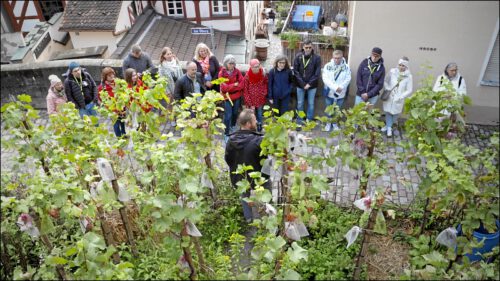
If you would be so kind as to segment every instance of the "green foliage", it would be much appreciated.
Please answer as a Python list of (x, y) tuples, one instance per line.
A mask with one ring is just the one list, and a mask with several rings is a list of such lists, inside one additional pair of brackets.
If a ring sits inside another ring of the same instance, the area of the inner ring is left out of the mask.
[(337, 207), (334, 205), (323, 201), (319, 203), (319, 208), (315, 212), (318, 219), (318, 223), (316, 227), (310, 229), (311, 237), (302, 243), (304, 247), (308, 249), (308, 260), (301, 265), (298, 271), (303, 279), (316, 280), (330, 280), (351, 279), (355, 263), (354, 259), (360, 248), (359, 240), (346, 249), (347, 244), (344, 235), (359, 219), (359, 212), (351, 212), (348, 210)]

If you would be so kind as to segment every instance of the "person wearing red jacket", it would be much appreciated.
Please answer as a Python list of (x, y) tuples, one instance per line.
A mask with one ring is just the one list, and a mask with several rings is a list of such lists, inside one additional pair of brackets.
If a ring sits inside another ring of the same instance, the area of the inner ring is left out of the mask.
[(268, 79), (267, 75), (262, 68), (258, 59), (252, 59), (250, 62), (250, 67), (245, 76), (244, 95), (244, 104), (246, 108), (252, 109), (256, 111), (257, 125), (257, 129), (260, 133), (262, 129), (263, 115), (263, 107), (266, 102), (266, 98), (268, 90)]
[[(111, 99), (115, 97), (114, 91), (115, 87), (115, 76), (116, 74), (113, 68), (109, 67), (104, 67), (101, 73), (101, 83), (98, 87), (98, 100), (100, 104), (102, 102), (101, 97), (101, 92), (106, 91)], [(124, 121), (126, 113), (126, 108), (123, 108), (123, 110), (119, 110), (115, 109), (114, 112), (119, 116), (113, 126), (114, 132), (117, 137), (121, 137), (126, 134), (125, 127), (125, 121)]]
[(224, 132), (225, 136), (224, 138), (226, 142), (229, 137), (229, 134), (234, 131), (240, 107), (244, 84), (244, 77), (239, 70), (235, 68), (236, 61), (233, 55), (229, 54), (224, 57), (223, 66), (219, 72), (218, 76), (219, 78), (223, 77), (229, 80), (221, 84), (220, 89), (221, 94), (224, 96), (224, 123), (226, 127)]
[[(134, 89), (135, 91), (139, 93), (141, 88), (146, 91), (148, 88), (142, 81), (139, 77), (136, 70), (132, 68), (128, 68), (125, 72), (124, 77), (129, 89)], [(139, 104), (144, 112), (147, 113), (151, 111), (152, 110), (152, 106), (148, 103), (146, 103), (146, 105)], [(131, 97), (131, 102), (133, 102), (135, 98)], [(135, 102), (139, 103), (139, 100)]]

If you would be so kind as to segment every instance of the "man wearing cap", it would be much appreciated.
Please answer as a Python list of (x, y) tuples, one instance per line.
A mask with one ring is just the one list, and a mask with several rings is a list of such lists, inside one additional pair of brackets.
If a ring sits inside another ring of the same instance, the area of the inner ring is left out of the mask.
[(385, 72), (385, 68), (383, 62), (382, 54), (382, 50), (377, 47), (373, 47), (372, 51), (370, 56), (362, 61), (358, 68), (356, 84), (357, 84), (357, 91), (356, 95), (355, 104), (356, 105), (362, 102), (368, 102), (374, 104), (377, 102), (380, 90), (383, 89), (384, 84)]
[(71, 62), (67, 71), (63, 76), (66, 77), (64, 84), (65, 92), (69, 102), (73, 102), (78, 110), (81, 117), (85, 115), (97, 116), (97, 113), (94, 108), (98, 98), (97, 89), (95, 82), (91, 75), (84, 69), (80, 67), (79, 63), (73, 61)]

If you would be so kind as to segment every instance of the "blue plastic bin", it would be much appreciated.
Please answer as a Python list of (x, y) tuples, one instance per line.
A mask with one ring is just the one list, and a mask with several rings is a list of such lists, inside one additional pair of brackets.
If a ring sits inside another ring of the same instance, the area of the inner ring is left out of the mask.
[[(500, 231), (500, 221), (496, 219), (496, 223), (497, 231), (494, 233), (489, 233), (484, 227), (482, 223), (479, 228), (473, 231), (473, 237), (477, 240), (475, 241), (481, 242), (484, 238), (484, 244), (482, 248), (473, 248), (472, 254), (466, 254), (466, 255), (471, 263), (480, 260), (484, 258), (479, 254), (484, 254), (492, 251), (493, 248), (499, 245)], [(460, 223), (457, 227), (457, 235), (460, 236), (462, 235), (462, 228)]]

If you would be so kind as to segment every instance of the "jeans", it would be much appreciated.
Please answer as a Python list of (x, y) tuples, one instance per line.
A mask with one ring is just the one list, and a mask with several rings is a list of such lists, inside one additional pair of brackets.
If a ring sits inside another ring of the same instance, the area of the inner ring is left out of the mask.
[[(374, 105), (377, 101), (379, 96), (378, 95), (368, 99), (368, 103), (369, 102)], [(355, 101), (355, 105), (359, 104), (359, 103), (363, 102), (363, 100), (360, 96), (356, 95)]]
[(290, 97), (288, 94), (288, 96), (282, 99), (274, 99), (273, 102), (273, 107), (279, 110), (279, 112), (276, 116), (280, 116), (287, 112), (289, 109), (289, 105)]
[[(297, 110), (300, 111), (304, 111), (304, 105), (305, 91), (307, 91), (307, 103), (308, 101), (306, 116), (307, 120), (313, 120), (314, 114), (314, 106), (315, 96), (317, 88), (310, 88), (307, 90), (305, 90), (301, 88), (297, 88)], [(302, 118), (298, 117), (297, 119), (300, 124), (302, 122)]]
[[(344, 98), (338, 99), (336, 100), (333, 98), (328, 97), (329, 88), (325, 87), (323, 91), (323, 95), (325, 96), (325, 108), (335, 103), (336, 103), (339, 108), (342, 108), (342, 106), (344, 102)], [(326, 113), (325, 113), (330, 119), (332, 116)]]
[(124, 120), (120, 117), (119, 116), (116, 122), (115, 122), (113, 126), (114, 132), (116, 136), (116, 137), (120, 137), (126, 134), (125, 128), (125, 124)]
[[(253, 219), (257, 219), (259, 217), (254, 217), (253, 214), (252, 209), (245, 200), (242, 199), (250, 197), (250, 189), (245, 192), (241, 194), (242, 201), (241, 199), (243, 209), (244, 219), (248, 221)], [(270, 179), (266, 177), (266, 178), (268, 181), (262, 186), (270, 192), (272, 192)]]
[(263, 120), (263, 106), (259, 106), (261, 107), (256, 107), (255, 111), (256, 113), (256, 119), (258, 126), (260, 125), (261, 127)]
[(94, 103), (92, 102), (88, 104), (86, 104), (84, 109), (79, 109), (79, 113), (82, 119), (84, 115), (92, 116), (97, 116), (97, 113), (95, 109), (94, 108)]
[(238, 115), (239, 107), (240, 109), (241, 98), (239, 98), (233, 101), (233, 105), (230, 104), (232, 103), (228, 100), (227, 99), (224, 103), (224, 123), (226, 127), (224, 133), (225, 135), (229, 135), (231, 127), (235, 126)]
[(399, 116), (398, 114), (394, 114), (394, 115), (387, 112), (385, 112), (386, 126), (386, 128), (391, 128), (393, 124), (393, 123), (397, 122)]

